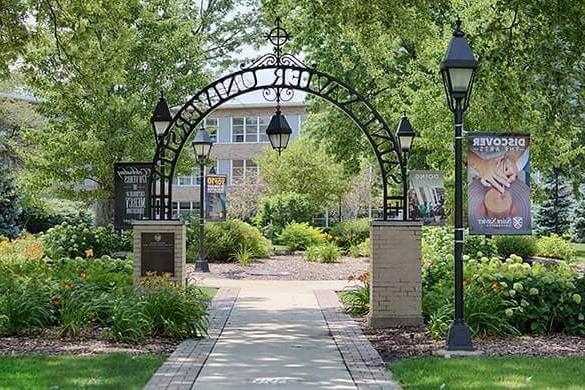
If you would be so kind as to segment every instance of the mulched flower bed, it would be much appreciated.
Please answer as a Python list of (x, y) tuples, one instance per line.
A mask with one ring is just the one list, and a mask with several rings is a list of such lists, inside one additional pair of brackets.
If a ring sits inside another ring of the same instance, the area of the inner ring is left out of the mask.
[(146, 354), (155, 354), (170, 355), (176, 348), (180, 341), (165, 339), (147, 339), (144, 343), (136, 345), (119, 343), (111, 341), (92, 338), (82, 339), (76, 339), (60, 338), (54, 335), (46, 334), (40, 335), (12, 337), (0, 337), (0, 355), (89, 355), (109, 353)]
[[(585, 337), (571, 336), (560, 334), (552, 334), (540, 336), (522, 336), (514, 338), (486, 338), (474, 340), (474, 346), (478, 349), (483, 351), (486, 356), (509, 356), (513, 355), (532, 356), (585, 356)], [(433, 340), (428, 337), (424, 326), (414, 327), (400, 327), (377, 330), (370, 329), (365, 326), (365, 318), (356, 319), (362, 328), (363, 332), (381, 356), (384, 361), (389, 362), (402, 358), (424, 356), (430, 356), (432, 352), (444, 347), (444, 340)]]
[(210, 273), (196, 273), (194, 264), (187, 264), (187, 270), (190, 280), (194, 281), (205, 278), (249, 279), (260, 280), (345, 280), (351, 275), (366, 272), (369, 262), (369, 258), (358, 258), (342, 257), (339, 262), (329, 264), (305, 261), (301, 255), (286, 255), (284, 256), (274, 256), (268, 259), (258, 259), (249, 266), (243, 266), (236, 263), (210, 263)]

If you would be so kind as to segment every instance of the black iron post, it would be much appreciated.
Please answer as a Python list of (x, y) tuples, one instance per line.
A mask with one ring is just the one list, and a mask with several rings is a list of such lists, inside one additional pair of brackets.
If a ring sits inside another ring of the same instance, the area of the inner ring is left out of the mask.
[(455, 307), (454, 320), (449, 329), (447, 339), (447, 350), (474, 350), (470, 329), (464, 320), (464, 296), (463, 273), (463, 246), (464, 240), (463, 217), (463, 191), (462, 168), (463, 118), (463, 111), (461, 99), (457, 99), (454, 109), (455, 125), (455, 217), (454, 247), (455, 253), (454, 261)]
[(210, 272), (208, 263), (207, 259), (205, 255), (205, 245), (204, 241), (205, 237), (204, 225), (205, 221), (204, 216), (204, 202), (205, 182), (205, 178), (204, 171), (205, 167), (204, 160), (200, 160), (199, 169), (200, 167), (200, 184), (199, 219), (199, 237), (198, 258), (195, 269), (196, 272)]

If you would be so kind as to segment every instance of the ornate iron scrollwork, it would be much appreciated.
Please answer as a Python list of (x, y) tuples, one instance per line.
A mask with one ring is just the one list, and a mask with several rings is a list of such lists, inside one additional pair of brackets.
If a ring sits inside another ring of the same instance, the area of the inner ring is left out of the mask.
[[(301, 60), (290, 54), (283, 54), (282, 47), (290, 39), (290, 35), (280, 26), (280, 19), (276, 19), (276, 25), (266, 37), (275, 46), (275, 53), (266, 54), (250, 64), (241, 66), (240, 70), (218, 79), (199, 91), (177, 112), (159, 144), (154, 159), (154, 166), (169, 168), (153, 170), (151, 209), (152, 218), (166, 219), (171, 217), (172, 191), (172, 180), (177, 162), (181, 151), (193, 132), (208, 114), (226, 102), (238, 96), (255, 91), (260, 91), (266, 100), (278, 102), (291, 100), (297, 90), (318, 96), (333, 104), (347, 115), (361, 129), (368, 140), (376, 156), (382, 174), (384, 220), (388, 219), (391, 214), (396, 215), (400, 209), (406, 218), (406, 173), (398, 143), (393, 133), (383, 118), (367, 99), (361, 95), (348, 84), (312, 67), (307, 67)], [(401, 186), (401, 194), (390, 196), (391, 187), (394, 183)], [(161, 187), (168, 188), (168, 192), (160, 192)], [(155, 183), (166, 183), (164, 187)], [(273, 76), (267, 78), (267, 73)]]

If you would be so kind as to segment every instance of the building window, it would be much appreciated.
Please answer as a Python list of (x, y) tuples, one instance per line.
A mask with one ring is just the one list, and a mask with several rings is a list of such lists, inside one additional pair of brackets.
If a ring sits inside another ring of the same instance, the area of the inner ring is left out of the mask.
[(210, 136), (210, 137), (213, 143), (217, 142), (218, 124), (218, 119), (216, 118), (205, 118), (204, 123), (204, 127)]
[(232, 142), (236, 143), (240, 143), (244, 142), (244, 131), (245, 127), (244, 122), (245, 124), (245, 118), (232, 118)]
[(180, 186), (191, 186), (192, 184), (192, 176), (178, 176), (177, 181), (177, 185)]
[(232, 117), (232, 143), (248, 143), (269, 142), (265, 132), (270, 120), (270, 117), (262, 117), (253, 116), (249, 117)]
[(258, 176), (259, 170), (259, 166), (252, 160), (232, 160), (231, 184), (237, 184), (241, 182), (244, 178)]

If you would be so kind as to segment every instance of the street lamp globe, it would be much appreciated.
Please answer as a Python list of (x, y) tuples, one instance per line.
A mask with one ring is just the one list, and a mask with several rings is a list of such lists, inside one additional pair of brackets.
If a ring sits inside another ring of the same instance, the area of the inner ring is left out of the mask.
[(476, 71), (478, 67), (478, 63), (474, 56), (469, 44), (466, 39), (464, 33), (461, 29), (461, 20), (457, 18), (456, 27), (444, 58), (440, 65), (440, 69), (450, 109), (453, 111), (458, 104), (464, 111), (467, 107)]
[(203, 126), (197, 133), (193, 141), (192, 142), (192, 146), (194, 151), (196, 155), (199, 160), (205, 160), (209, 158), (211, 149), (213, 144), (211, 138)]
[(277, 110), (275, 114), (273, 115), (269, 124), (266, 130), (266, 133), (268, 137), (272, 147), (275, 150), (280, 154), (287, 147), (292, 131), (290, 126), (284, 115), (282, 115), (281, 111)]
[(162, 136), (172, 120), (172, 117), (167, 103), (162, 91), (153, 115), (151, 118), (151, 123), (153, 127), (154, 133), (157, 140)]
[(397, 130), (396, 135), (399, 141), (401, 151), (408, 154), (412, 146), (413, 141), (416, 136), (416, 134), (413, 129), (409, 120), (404, 112), (400, 120)]

